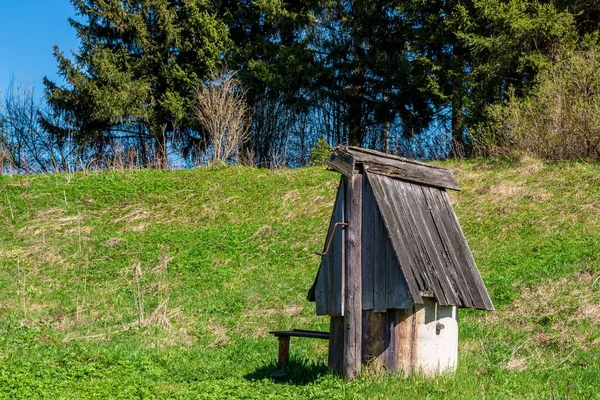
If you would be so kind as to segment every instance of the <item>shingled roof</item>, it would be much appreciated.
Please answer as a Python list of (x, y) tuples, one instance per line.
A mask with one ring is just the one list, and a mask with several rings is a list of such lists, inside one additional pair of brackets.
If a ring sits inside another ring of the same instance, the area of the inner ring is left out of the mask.
[[(386, 247), (393, 249), (392, 262), (385, 261), (401, 271), (396, 289), (408, 290), (413, 303), (420, 304), (424, 302), (423, 297), (434, 297), (440, 305), (493, 310), (493, 305), (479, 273), (463, 232), (455, 215), (446, 189), (459, 190), (458, 186), (450, 170), (403, 158), (354, 147), (338, 147), (327, 162), (330, 167), (348, 177), (359, 171), (366, 176), (366, 195), (377, 205), (372, 207), (370, 219), (385, 226), (385, 239), (379, 238), (384, 254)], [(397, 308), (390, 300), (390, 295), (377, 303), (376, 283), (366, 282), (363, 277), (363, 309)], [(332, 263), (336, 256), (331, 255), (322, 259), (320, 271), (309, 294), (309, 300), (315, 301), (315, 290), (323, 290), (331, 292), (331, 288), (322, 288), (329, 282), (318, 282), (320, 276), (335, 276), (334, 268), (340, 268), (340, 262)], [(342, 310), (336, 295), (328, 297), (333, 303), (324, 309)], [(365, 266), (371, 269), (384, 268), (369, 260), (363, 260), (363, 275), (365, 275)], [(338, 199), (332, 215), (344, 215), (337, 207), (343, 207), (343, 202)], [(365, 303), (365, 298), (374, 298), (368, 290), (375, 290), (374, 302)], [(363, 240), (372, 240), (370, 232), (363, 232)], [(384, 273), (390, 276), (390, 266), (386, 266)], [(365, 207), (370, 207), (367, 201), (363, 206), (363, 219), (365, 214)]]

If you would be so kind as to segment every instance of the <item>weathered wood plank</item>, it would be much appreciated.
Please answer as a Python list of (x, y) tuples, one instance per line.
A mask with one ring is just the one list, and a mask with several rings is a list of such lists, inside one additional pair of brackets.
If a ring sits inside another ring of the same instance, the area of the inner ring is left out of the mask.
[[(332, 260), (330, 274), (330, 278), (332, 283), (331, 288), (331, 302), (329, 306), (330, 315), (335, 316), (344, 316), (344, 310), (345, 265), (346, 239), (346, 229), (337, 229), (334, 238), (335, 252), (331, 254)], [(342, 178), (338, 190), (338, 198), (336, 204), (336, 222), (347, 222), (346, 211), (346, 178)]]
[(328, 266), (323, 264), (323, 260), (318, 271), (316, 280), (315, 285), (315, 298), (316, 314), (319, 316), (325, 315), (329, 315), (329, 311), (328, 306), (329, 306), (328, 289), (329, 284), (328, 279)]
[(376, 205), (376, 224), (373, 237), (375, 245), (374, 250), (374, 271), (373, 275), (374, 283), (373, 298), (374, 296), (374, 311), (381, 313), (385, 313), (387, 309), (387, 300), (386, 296), (387, 292), (387, 264), (386, 253), (388, 246), (390, 246), (387, 229), (379, 211), (379, 209)]
[(310, 338), (328, 340), (329, 338), (329, 332), (312, 331), (300, 330), (295, 330), (291, 331), (274, 331), (268, 332), (277, 337), (293, 337)]
[(385, 361), (381, 358), (385, 350), (384, 345), (383, 334), (385, 323), (385, 313), (380, 313), (373, 310), (363, 310), (362, 341), (362, 363), (366, 365), (373, 363), (380, 362), (383, 366)]
[(460, 238), (455, 226), (455, 220), (450, 214), (454, 214), (451, 209), (447, 210), (444, 201), (445, 192), (441, 192), (434, 189), (433, 191), (428, 188), (424, 188), (424, 192), (427, 200), (431, 208), (433, 217), (436, 227), (448, 256), (449, 261), (456, 272), (456, 282), (459, 292), (464, 293), (461, 297), (461, 302), (463, 307), (472, 307), (477, 308), (476, 305), (482, 303), (483, 299), (477, 289), (477, 284), (472, 273), (469, 272), (469, 262), (468, 257), (465, 252), (470, 255), (470, 251), (466, 245), (466, 240)]
[[(336, 161), (340, 157), (339, 153), (347, 152), (353, 159), (354, 164), (362, 164), (369, 172), (409, 181), (447, 189), (461, 190), (450, 170), (398, 157), (391, 156), (384, 153), (352, 147), (346, 148), (338, 148), (334, 154), (336, 154)], [(341, 172), (338, 168), (334, 168)]]
[[(336, 295), (334, 286), (336, 285), (334, 270), (342, 268), (341, 263), (341, 258), (343, 255), (343, 233), (341, 229), (337, 229), (332, 240), (330, 248), (328, 253), (322, 257), (321, 262), (314, 285), (314, 299), (316, 303), (316, 311), (317, 315), (329, 315), (333, 314), (342, 315), (341, 294)], [(344, 209), (345, 205), (344, 200), (345, 193), (343, 183), (343, 179), (341, 177), (333, 207), (330, 222), (324, 243), (323, 252), (327, 246), (327, 243), (334, 226), (338, 222), (343, 222)], [(343, 283), (338, 282), (340, 291)], [(336, 276), (341, 276), (342, 272), (338, 272)]]
[(361, 254), (362, 247), (361, 243), (362, 227), (362, 174), (356, 174), (346, 181), (346, 210), (348, 223), (346, 237), (346, 256), (344, 316), (345, 321), (344, 348), (344, 377), (350, 380), (354, 379), (360, 374), (361, 368), (362, 306), (361, 276), (362, 270)]
[(416, 281), (421, 279), (420, 273), (414, 274), (412, 267), (415, 263), (414, 258), (404, 241), (413, 239), (411, 235), (402, 224), (397, 213), (396, 208), (404, 206), (389, 196), (390, 189), (386, 186), (391, 179), (368, 173), (365, 173), (373, 190), (374, 195), (386, 229), (386, 234), (390, 237), (392, 245), (400, 263), (404, 277), (408, 286), (413, 302), (418, 303), (423, 302), (420, 292), (420, 287), (424, 286), (424, 282)]
[(385, 353), (384, 357), (385, 361), (385, 366), (389, 369), (393, 371), (397, 370), (397, 346), (396, 327), (397, 323), (396, 318), (400, 310), (389, 310), (384, 314), (386, 315), (385, 326), (385, 330), (384, 337), (386, 342), (385, 347)]
[(473, 257), (464, 234), (455, 213), (453, 211), (450, 199), (447, 193), (443, 191), (440, 197), (440, 207), (443, 211), (439, 213), (443, 215), (447, 222), (445, 226), (454, 231), (454, 235), (450, 235), (452, 241), (455, 249), (454, 253), (463, 257), (466, 263), (460, 265), (465, 276), (469, 282), (469, 286), (474, 296), (475, 303), (474, 308), (489, 310), (491, 311), (495, 309), (490, 298), (486, 287), (477, 268)]
[(409, 373), (414, 369), (417, 364), (417, 339), (418, 333), (417, 318), (421, 318), (424, 311), (424, 305), (415, 304), (412, 309), (398, 310), (398, 320), (395, 333), (397, 346), (397, 368)]
[(456, 283), (451, 281), (451, 272), (454, 265), (445, 263), (445, 259), (439, 255), (443, 254), (443, 247), (436, 248), (433, 237), (436, 236), (439, 243), (439, 234), (434, 223), (425, 197), (420, 185), (415, 185), (402, 182), (396, 182), (402, 188), (401, 192), (406, 203), (407, 217), (416, 233), (414, 240), (414, 244), (420, 249), (422, 260), (426, 269), (434, 284), (433, 288), (435, 296), (439, 304), (444, 305), (453, 305), (460, 304), (461, 301), (457, 293)]
[(385, 253), (386, 275), (387, 276), (385, 289), (386, 297), (386, 309), (398, 309), (407, 308), (412, 306), (412, 300), (406, 281), (403, 276), (399, 262), (390, 239), (386, 235), (383, 239), (385, 242)]
[(387, 181), (389, 195), (399, 206), (395, 212), (399, 224), (403, 226), (407, 234), (397, 240), (403, 240), (408, 250), (410, 264), (409, 265), (413, 274), (418, 277), (420, 294), (438, 291), (440, 289), (439, 282), (435, 279), (434, 266), (429, 258), (419, 231), (419, 225), (415, 220), (412, 209), (414, 200), (410, 194), (409, 190), (412, 184), (387, 178), (382, 178)]
[(443, 209), (443, 201), (445, 192), (435, 188), (421, 187), (423, 193), (430, 212), (431, 220), (434, 225), (433, 231), (437, 232), (437, 235), (432, 235), (435, 242), (434, 245), (447, 266), (448, 273), (454, 285), (457, 289), (457, 295), (460, 301), (453, 305), (460, 304), (465, 307), (474, 307), (477, 303), (481, 301), (481, 296), (479, 296), (470, 289), (472, 285), (469, 283), (473, 278), (470, 273), (465, 274), (463, 265), (469, 263), (464, 257), (456, 252), (446, 225), (454, 223), (448, 217)]
[(356, 164), (363, 164), (370, 172), (405, 180), (453, 190), (460, 190), (451, 170), (408, 159), (370, 150), (354, 147), (346, 147), (340, 146), (335, 150), (327, 161), (327, 165), (350, 179), (356, 168)]
[(330, 334), (329, 341), (328, 364), (328, 368), (340, 375), (343, 375), (344, 347), (344, 317), (338, 316), (330, 318)]
[(390, 240), (387, 236), (386, 239), (386, 255), (388, 267), (388, 280), (386, 284), (386, 293), (387, 309), (402, 309), (412, 307), (413, 302), (410, 293), (408, 286), (402, 272), (401, 267)]
[(384, 159), (388, 159), (401, 161), (425, 167), (446, 170), (446, 168), (441, 167), (430, 164), (423, 162), (418, 161), (414, 159), (407, 158), (392, 154), (382, 152), (370, 149), (353, 146), (341, 146), (342, 149), (346, 149), (348, 153), (352, 155), (361, 154), (368, 154)]
[[(422, 295), (433, 295), (441, 306), (451, 305), (487, 309), (494, 309), (488, 294), (478, 272), (465, 238), (451, 206), (447, 193), (443, 190), (367, 173), (379, 209), (391, 239), (395, 254), (400, 264), (414, 303), (422, 304)], [(419, 298), (414, 295), (415, 288), (419, 293)]]
[(339, 172), (343, 175), (348, 178), (352, 178), (355, 169), (355, 165), (354, 158), (348, 152), (343, 150), (343, 148), (337, 148), (332, 154), (326, 161), (327, 165), (333, 169)]
[(373, 300), (374, 290), (374, 273), (377, 251), (378, 242), (377, 241), (376, 232), (379, 228), (380, 222), (378, 218), (378, 213), (377, 206), (367, 179), (362, 179), (363, 183), (362, 235), (362, 304), (363, 310), (368, 310), (373, 309), (374, 299)]

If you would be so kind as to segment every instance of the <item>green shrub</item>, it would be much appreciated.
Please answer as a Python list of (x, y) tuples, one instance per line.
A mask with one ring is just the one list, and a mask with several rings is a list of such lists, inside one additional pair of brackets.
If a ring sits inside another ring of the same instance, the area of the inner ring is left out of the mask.
[(558, 62), (539, 74), (537, 84), (527, 98), (519, 98), (512, 93), (505, 103), (488, 107), (489, 123), (478, 128), (474, 138), (480, 154), (486, 156), (503, 156), (513, 158), (525, 154), (549, 160), (592, 159), (600, 159), (600, 52), (596, 50), (569, 52)]
[(324, 165), (327, 159), (332, 154), (332, 150), (328, 142), (323, 138), (319, 138), (314, 147), (311, 149), (309, 162), (311, 166)]

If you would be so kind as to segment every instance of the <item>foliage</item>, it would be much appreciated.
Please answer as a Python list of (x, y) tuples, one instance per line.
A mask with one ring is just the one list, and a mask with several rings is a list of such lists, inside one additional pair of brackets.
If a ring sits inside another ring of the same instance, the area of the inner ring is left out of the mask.
[(477, 124), (486, 120), (485, 110), (488, 106), (505, 100), (510, 90), (515, 96), (523, 96), (533, 85), (538, 73), (558, 61), (562, 51), (575, 48), (577, 37), (573, 17), (570, 13), (558, 11), (552, 4), (545, 4), (535, 1), (519, 0), (507, 2), (492, 0), (474, 0), (470, 9), (465, 6), (458, 6), (454, 22), (457, 36), (469, 51), (466, 65), (468, 74), (464, 77), (468, 95), (464, 101), (468, 127), (472, 128)]
[(326, 160), (330, 156), (332, 152), (331, 147), (327, 141), (323, 138), (319, 138), (316, 143), (314, 147), (310, 150), (310, 165), (316, 166), (321, 165), (325, 165)]
[(550, 160), (582, 159), (595, 160), (600, 159), (600, 56), (596, 50), (568, 52), (557, 62), (538, 76), (537, 84), (528, 97), (522, 99), (512, 96), (503, 104), (490, 107), (490, 123), (481, 127), (479, 138), (482, 154), (509, 156), (528, 154)]
[(0, 166), (0, 172), (23, 173), (55, 172), (68, 171), (78, 163), (79, 149), (69, 135), (61, 138), (53, 136), (43, 129), (39, 121), (40, 115), (47, 115), (51, 118), (43, 104), (38, 98), (35, 88), (31, 85), (16, 83), (13, 78), (4, 95), (4, 99), (0, 103)]
[[(206, 75), (208, 70), (218, 65), (230, 45), (226, 26), (212, 15), (204, 2), (186, 2), (163, 0), (145, 0), (126, 2), (116, 0), (102, 1), (73, 0), (73, 5), (79, 18), (69, 20), (82, 44), (72, 60), (55, 48), (55, 55), (59, 65), (59, 72), (66, 81), (65, 87), (45, 79), (47, 100), (56, 112), (67, 112), (73, 121), (75, 138), (81, 143), (90, 143), (101, 153), (104, 147), (119, 138), (131, 138), (139, 140), (142, 146), (154, 149), (154, 156), (149, 156), (157, 165), (166, 166), (168, 140), (190, 142), (186, 136), (195, 125), (192, 112), (194, 103), (193, 89)], [(66, 134), (64, 128), (44, 119), (45, 128), (61, 137)]]
[(311, 145), (322, 136), (331, 144), (351, 144), (393, 152), (434, 158), (472, 156), (473, 145), (482, 142), (476, 130), (489, 121), (488, 107), (526, 96), (536, 82), (538, 74), (560, 61), (561, 54), (585, 43), (598, 42), (598, 9), (587, 0), (566, 1), (558, 0), (432, 0), (356, 1), (334, 0), (225, 0), (211, 1), (143, 0), (124, 2), (116, 0), (71, 0), (79, 17), (70, 21), (82, 44), (71, 57), (55, 49), (59, 71), (66, 83), (45, 82), (49, 112), (43, 112), (40, 129), (61, 141), (70, 138), (83, 162), (108, 167), (112, 158), (134, 159), (143, 166), (167, 167), (170, 153), (191, 166), (208, 159), (214, 146), (205, 126), (196, 117), (195, 89), (207, 83), (210, 70), (228, 68), (238, 71), (237, 78), (253, 113), (248, 140), (240, 147), (248, 164), (272, 167), (306, 165)]
[[(582, 163), (544, 164), (534, 158), (516, 162), (482, 160), (441, 164), (454, 170), (463, 191), (450, 194), (477, 263), (498, 311), (487, 314), (477, 311), (461, 311), (459, 368), (456, 374), (427, 380), (417, 376), (408, 378), (372, 371), (350, 384), (326, 372), (327, 348), (325, 341), (292, 340), (292, 362), (286, 378), (274, 378), (277, 343), (268, 330), (297, 328), (328, 330), (328, 319), (314, 316), (314, 305), (304, 299), (317, 271), (319, 258), (312, 253), (323, 245), (339, 176), (321, 167), (271, 170), (242, 167), (163, 171), (146, 170), (0, 177), (0, 377), (0, 397), (15, 398), (387, 398), (394, 397), (447, 399), (514, 398), (596, 398), (600, 359), (598, 318), (600, 217), (595, 208), (600, 194), (599, 165)], [(139, 324), (163, 303), (163, 289), (169, 299), (166, 315), (170, 324)], [(138, 288), (134, 266), (141, 269)], [(169, 269), (160, 268), (166, 255)]]
[(406, 42), (412, 26), (403, 13), (402, 2), (366, 1), (326, 1), (316, 15), (317, 20), (313, 28), (313, 46), (316, 50), (316, 57), (319, 67), (316, 82), (318, 96), (338, 104), (342, 112), (342, 122), (347, 130), (348, 144), (359, 146), (365, 144), (367, 128), (376, 124), (384, 125), (395, 122), (397, 117), (402, 127), (402, 134), (408, 137), (421, 133), (433, 119), (432, 96), (427, 87), (429, 71), (419, 54), (414, 52)]
[(313, 22), (313, 9), (321, 0), (282, 1), (278, 0), (254, 0), (250, 1), (220, 0), (215, 8), (215, 14), (227, 25), (229, 36), (234, 46), (226, 56), (226, 62), (229, 67), (237, 70), (239, 79), (246, 92), (248, 103), (253, 106), (253, 119), (252, 135), (245, 149), (253, 152), (259, 165), (270, 166), (278, 165), (288, 143), (288, 137), (304, 133), (298, 127), (305, 119), (310, 99), (308, 95), (315, 73), (313, 55), (309, 48), (310, 44), (306, 31)]

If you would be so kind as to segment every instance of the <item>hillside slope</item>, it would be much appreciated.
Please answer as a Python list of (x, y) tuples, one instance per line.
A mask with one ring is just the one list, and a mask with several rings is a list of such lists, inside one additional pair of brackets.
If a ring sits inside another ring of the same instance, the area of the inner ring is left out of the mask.
[(307, 340), (292, 340), (292, 370), (284, 380), (269, 378), (275, 370), (276, 342), (267, 332), (273, 329), (299, 328), (328, 330), (328, 320), (314, 316), (314, 305), (304, 300), (320, 262), (313, 252), (321, 250), (339, 175), (321, 168), (272, 171), (240, 167), (171, 171), (110, 171), (99, 173), (0, 178), (0, 397), (121, 398), (159, 397), (182, 398), (228, 398), (305, 397), (319, 398), (374, 397), (485, 398), (596, 397), (600, 367), (600, 166), (583, 164), (544, 165), (532, 159), (516, 164), (481, 162), (450, 162), (443, 165), (454, 170), (462, 191), (452, 195), (456, 211), (497, 310), (492, 313), (461, 311), (459, 370), (456, 375), (433, 380), (401, 379), (372, 370), (356, 382), (348, 383), (326, 373), (326, 342)]

